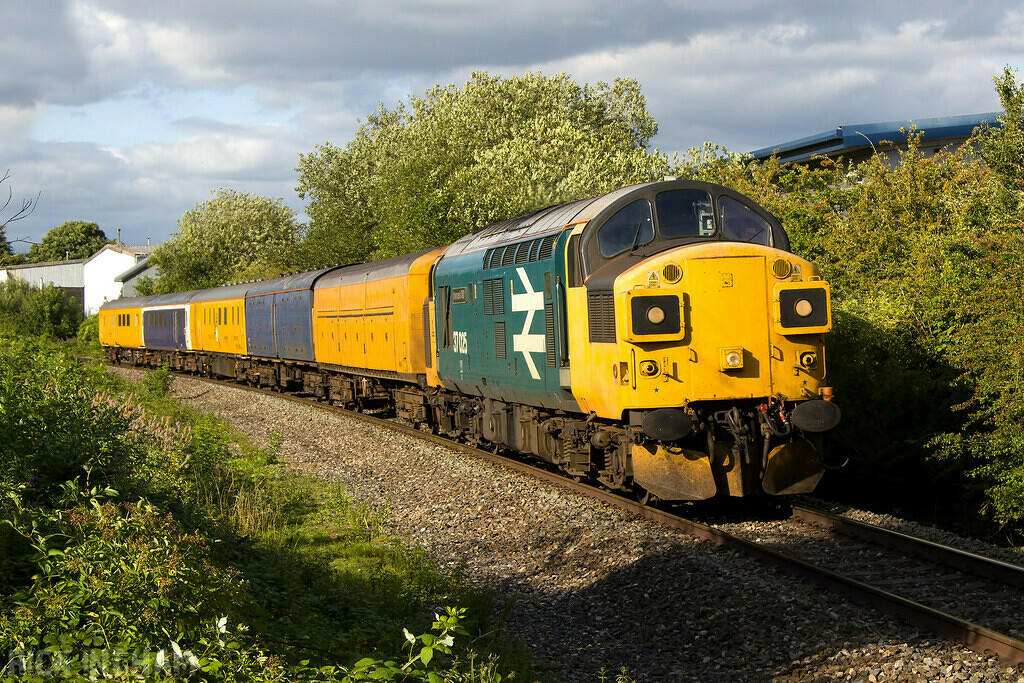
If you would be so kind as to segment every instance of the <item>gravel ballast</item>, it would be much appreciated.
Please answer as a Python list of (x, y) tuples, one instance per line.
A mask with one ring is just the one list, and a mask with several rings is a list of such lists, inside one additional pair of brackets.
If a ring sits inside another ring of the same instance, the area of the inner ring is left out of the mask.
[(443, 567), (459, 570), (494, 593), (503, 628), (531, 648), (537, 668), (563, 681), (596, 681), (601, 668), (613, 675), (624, 667), (636, 681), (730, 680), (741, 681), (1024, 681), (1024, 667), (1014, 667), (928, 634), (817, 588), (782, 575), (753, 560), (465, 454), (318, 408), (177, 376), (171, 386), (172, 395), (196, 407), (216, 413), (262, 444), (280, 442), (280, 458), (297, 471), (342, 482), (357, 499), (388, 509), (390, 530), (427, 549)]

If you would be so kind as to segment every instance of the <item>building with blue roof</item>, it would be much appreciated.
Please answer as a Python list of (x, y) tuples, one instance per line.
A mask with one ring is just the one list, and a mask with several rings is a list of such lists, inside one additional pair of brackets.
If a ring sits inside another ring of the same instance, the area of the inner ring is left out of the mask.
[[(946, 147), (958, 146), (968, 139), (976, 127), (987, 121), (992, 126), (999, 126), (996, 119), (1003, 112), (990, 112), (978, 114), (898, 121), (845, 125), (839, 125), (834, 129), (799, 139), (758, 149), (750, 153), (755, 160), (764, 160), (776, 154), (780, 162), (807, 163), (815, 156), (838, 157), (857, 163), (867, 160), (876, 152), (887, 155), (893, 164), (897, 161), (898, 151), (907, 149), (906, 134), (901, 128), (909, 130), (915, 125), (921, 133), (920, 149), (927, 157)], [(894, 143), (882, 145), (883, 141)]]

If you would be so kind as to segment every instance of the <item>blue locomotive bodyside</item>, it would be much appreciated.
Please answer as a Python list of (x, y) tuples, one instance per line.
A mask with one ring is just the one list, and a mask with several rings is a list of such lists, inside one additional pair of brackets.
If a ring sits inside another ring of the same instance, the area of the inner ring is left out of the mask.
[(569, 389), (569, 365), (565, 305), (565, 245), (568, 234), (561, 231), (570, 212), (559, 206), (557, 211), (547, 211), (500, 224), (498, 229), (468, 236), (450, 247), (435, 268), (433, 286), (439, 379), (447, 387), (469, 395), (551, 409), (580, 410)]

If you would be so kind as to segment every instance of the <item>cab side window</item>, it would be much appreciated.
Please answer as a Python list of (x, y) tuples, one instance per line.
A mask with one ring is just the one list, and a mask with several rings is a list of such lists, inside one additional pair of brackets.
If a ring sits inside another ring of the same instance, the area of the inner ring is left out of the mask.
[(768, 222), (749, 207), (730, 197), (721, 196), (718, 201), (722, 233), (725, 239), (762, 245), (771, 246), (771, 227)]
[(599, 249), (603, 257), (609, 258), (632, 248), (648, 243), (654, 238), (654, 234), (651, 204), (647, 199), (639, 199), (625, 206), (605, 222), (598, 234)]
[(566, 251), (567, 253), (567, 281), (569, 287), (578, 287), (583, 285), (580, 258), (580, 249), (579, 245), (580, 239), (580, 235), (572, 235), (569, 240)]

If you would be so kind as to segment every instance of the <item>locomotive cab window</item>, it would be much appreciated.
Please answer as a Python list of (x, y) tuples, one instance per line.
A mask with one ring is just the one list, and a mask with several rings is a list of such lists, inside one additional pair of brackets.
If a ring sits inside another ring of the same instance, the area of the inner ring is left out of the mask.
[(729, 240), (751, 243), (767, 246), (771, 246), (771, 226), (766, 220), (744, 204), (730, 197), (720, 196), (718, 204), (723, 236)]
[(569, 287), (579, 287), (583, 285), (581, 271), (579, 247), (580, 235), (577, 234), (570, 237), (566, 251), (567, 259), (567, 279)]
[(437, 288), (438, 307), (439, 317), (437, 336), (440, 347), (449, 349), (453, 347), (451, 324), (451, 299), (450, 295), (451, 289), (449, 286), (441, 286)]
[(654, 232), (651, 205), (647, 199), (639, 199), (625, 206), (605, 222), (598, 234), (598, 240), (601, 254), (605, 257), (609, 258), (625, 251), (648, 243), (654, 239)]
[(706, 237), (714, 234), (715, 227), (711, 196), (708, 192), (701, 190), (684, 189), (660, 192), (655, 199), (660, 233), (662, 237)]

